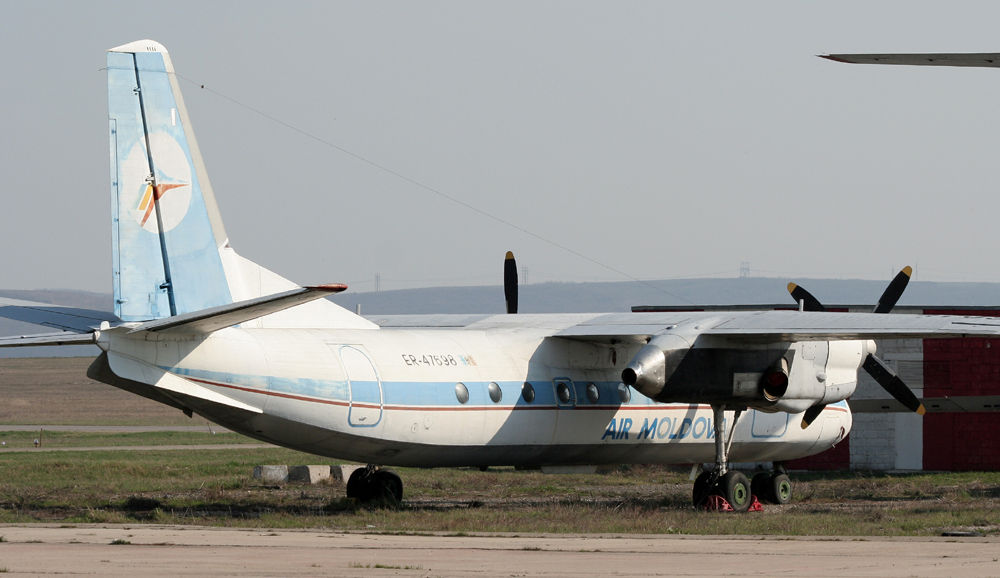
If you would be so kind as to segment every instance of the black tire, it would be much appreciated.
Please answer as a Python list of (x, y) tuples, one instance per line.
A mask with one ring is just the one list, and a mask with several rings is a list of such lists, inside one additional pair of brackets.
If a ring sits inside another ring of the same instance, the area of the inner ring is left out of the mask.
[(789, 478), (786, 474), (777, 472), (770, 476), (768, 490), (768, 501), (774, 504), (784, 505), (790, 502), (792, 498), (792, 486)]
[(711, 494), (710, 479), (713, 472), (704, 471), (694, 480), (692, 495), (692, 503), (695, 508), (703, 508)]
[(372, 477), (372, 484), (374, 498), (383, 504), (395, 507), (401, 504), (403, 495), (403, 486), (401, 478), (392, 471), (384, 470), (377, 470)]
[(736, 512), (743, 512), (747, 511), (752, 500), (750, 483), (746, 476), (742, 473), (737, 471), (729, 471), (719, 480), (719, 489), (722, 496), (733, 508)]
[(371, 500), (373, 495), (371, 479), (374, 476), (370, 476), (367, 468), (360, 468), (351, 473), (346, 486), (346, 493), (347, 497), (356, 499), (361, 502), (367, 502)]

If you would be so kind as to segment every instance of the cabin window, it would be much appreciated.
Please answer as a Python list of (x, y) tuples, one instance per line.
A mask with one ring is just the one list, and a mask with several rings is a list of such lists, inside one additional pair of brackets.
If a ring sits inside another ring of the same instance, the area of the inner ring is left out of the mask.
[(566, 383), (559, 382), (556, 389), (557, 395), (560, 402), (565, 404), (571, 402), (571, 393), (569, 387)]
[(620, 383), (618, 387), (618, 393), (621, 403), (629, 403), (631, 396), (630, 389), (625, 383)]
[(460, 404), (466, 404), (469, 400), (469, 392), (467, 388), (464, 383), (458, 382), (455, 387), (455, 391), (456, 397)]
[(586, 393), (588, 398), (591, 403), (598, 403), (600, 396), (600, 392), (597, 386), (593, 383), (589, 383), (586, 389)]
[(532, 403), (535, 398), (535, 392), (533, 387), (529, 382), (524, 382), (522, 389), (522, 397), (526, 403)]
[(502, 399), (502, 391), (499, 385), (494, 382), (490, 382), (488, 386), (488, 391), (490, 399), (495, 403), (499, 403)]

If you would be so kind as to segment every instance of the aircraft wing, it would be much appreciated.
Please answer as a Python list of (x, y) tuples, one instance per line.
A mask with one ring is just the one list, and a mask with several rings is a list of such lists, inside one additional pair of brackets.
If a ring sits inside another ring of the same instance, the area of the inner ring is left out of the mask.
[(826, 312), (774, 311), (743, 311), (737, 312), (686, 312), (615, 314), (598, 316), (558, 331), (554, 336), (598, 341), (617, 340), (631, 340), (676, 332), (691, 335), (703, 335), (723, 337), (731, 341), (764, 342), (824, 340), (895, 339), (916, 339), (941, 337), (1000, 336), (1000, 318), (982, 317)]
[(704, 331), (705, 334), (731, 337), (788, 341), (811, 340), (894, 339), (947, 337), (1000, 336), (1000, 318), (982, 317), (857, 313), (780, 311), (769, 311), (732, 317)]
[(1000, 336), (1000, 318), (961, 316), (792, 311), (784, 310), (731, 310), (727, 311), (678, 311), (634, 313), (534, 315), (528, 314), (506, 315), (446, 315), (372, 316), (371, 320), (383, 327), (438, 329), (460, 328), (485, 330), (500, 329), (538, 330), (551, 336), (598, 342), (642, 342), (657, 335), (680, 332), (690, 336), (699, 335), (715, 336), (736, 342), (775, 342), (819, 340), (913, 339), (941, 337)]
[(478, 322), (495, 317), (491, 314), (417, 314), (415, 315), (376, 315), (366, 316), (367, 319), (383, 328), (421, 328), (425, 329), (436, 328), (446, 329), (467, 327)]

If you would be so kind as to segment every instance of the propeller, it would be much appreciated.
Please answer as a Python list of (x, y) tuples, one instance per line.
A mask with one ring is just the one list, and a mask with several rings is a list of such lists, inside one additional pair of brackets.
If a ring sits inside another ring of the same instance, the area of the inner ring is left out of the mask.
[(518, 305), (518, 278), (516, 261), (512, 252), (508, 251), (505, 256), (504, 269), (504, 291), (506, 303), (506, 311), (509, 315), (517, 313)]
[(910, 280), (912, 272), (912, 267), (906, 266), (896, 275), (879, 299), (878, 303), (872, 313), (889, 313), (898, 301)]
[[(888, 365), (874, 354), (869, 354), (861, 365), (884, 390), (910, 410), (924, 416), (925, 409), (922, 403), (909, 388)], [(873, 311), (875, 313), (889, 313), (898, 301), (910, 280), (913, 268), (906, 266), (897, 274), (883, 293)], [(825, 311), (824, 307), (816, 298), (803, 288), (793, 283), (788, 283), (788, 291), (797, 302), (803, 303), (803, 309), (807, 311)], [(818, 404), (811, 407), (804, 413), (801, 427), (806, 429), (825, 408), (825, 404)]]
[(792, 282), (790, 282), (787, 287), (788, 291), (796, 302), (797, 303), (802, 303), (804, 311), (812, 311), (821, 312), (825, 311), (825, 308), (813, 295), (803, 288)]

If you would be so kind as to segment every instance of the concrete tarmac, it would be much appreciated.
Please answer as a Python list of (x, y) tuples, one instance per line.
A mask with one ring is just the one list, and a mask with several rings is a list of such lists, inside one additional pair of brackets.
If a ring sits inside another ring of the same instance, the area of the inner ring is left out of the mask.
[(625, 535), (413, 536), (339, 533), (335, 531), (239, 529), (148, 525), (75, 525), (71, 527), (36, 525), (0, 525), (0, 571), (13, 576), (54, 574), (118, 576), (449, 576), (728, 576), (901, 576), (956, 577), (1000, 575), (1000, 538), (849, 538), (729, 537)]

